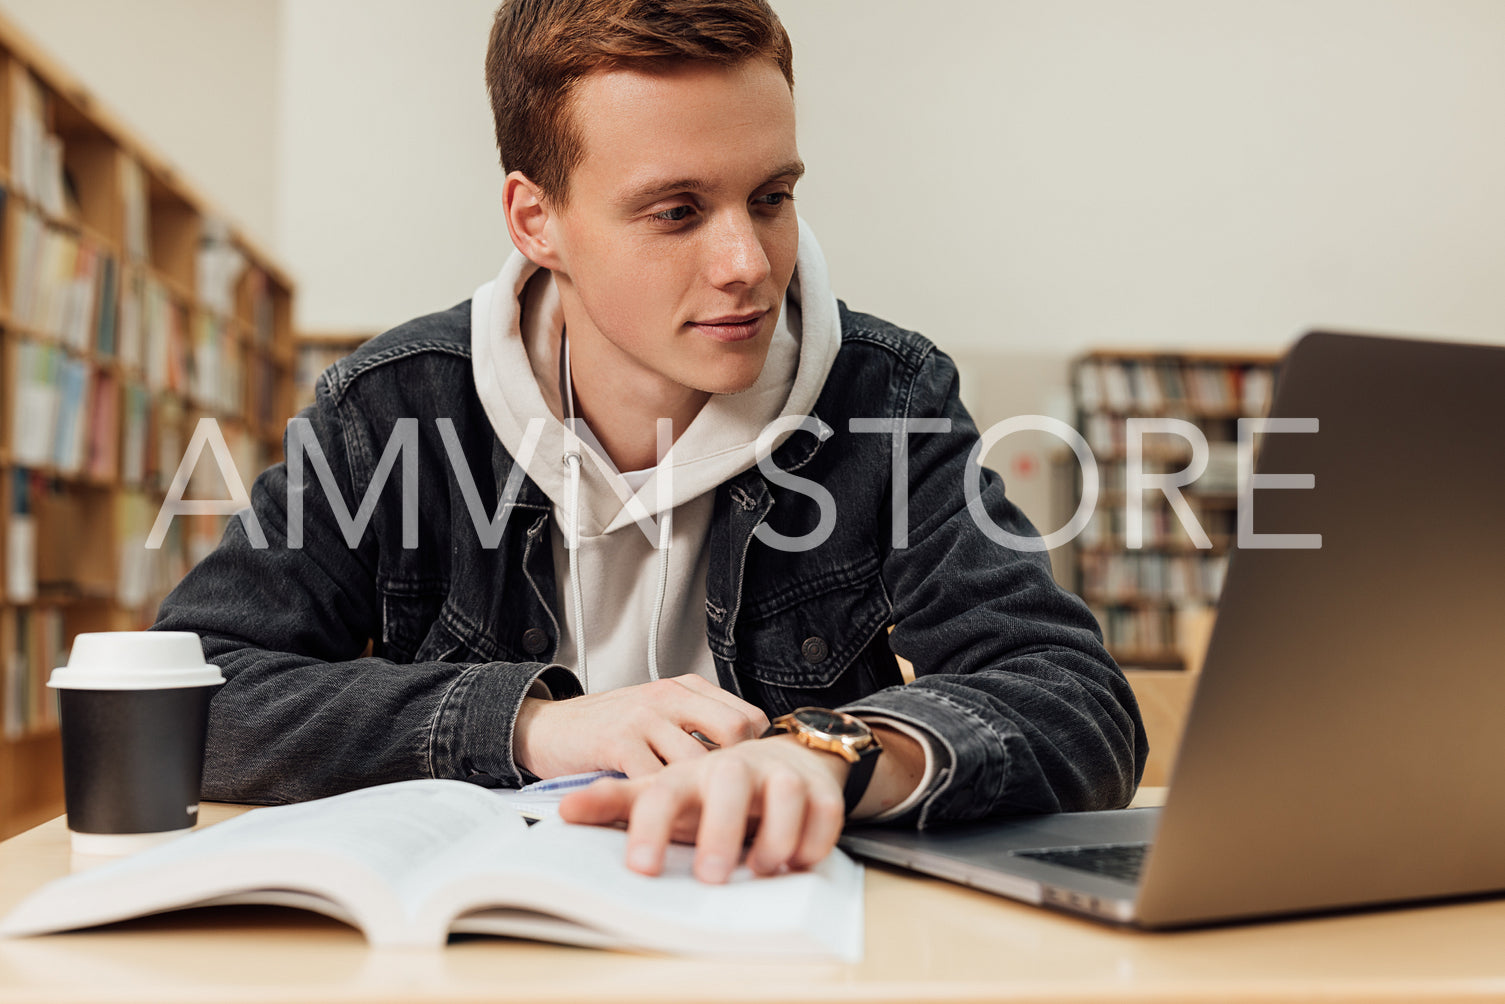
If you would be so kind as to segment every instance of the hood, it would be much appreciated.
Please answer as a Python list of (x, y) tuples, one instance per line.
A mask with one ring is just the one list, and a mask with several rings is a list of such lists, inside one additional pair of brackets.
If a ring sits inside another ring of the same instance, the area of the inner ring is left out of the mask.
[(562, 459), (573, 451), (581, 456), (577, 528), (581, 538), (612, 534), (700, 496), (756, 463), (756, 440), (766, 425), (781, 417), (807, 415), (815, 403), (840, 346), (839, 316), (821, 249), (807, 224), (800, 218), (796, 265), (762, 373), (751, 388), (735, 394), (713, 395), (644, 484), (634, 490), (583, 428), (578, 439), (565, 419), (560, 362), (564, 315), (552, 275), (515, 250), (496, 278), (480, 287), (472, 299), (472, 344), (474, 377), (483, 406), (502, 444), (554, 504), (566, 512), (574, 511), (570, 471)]

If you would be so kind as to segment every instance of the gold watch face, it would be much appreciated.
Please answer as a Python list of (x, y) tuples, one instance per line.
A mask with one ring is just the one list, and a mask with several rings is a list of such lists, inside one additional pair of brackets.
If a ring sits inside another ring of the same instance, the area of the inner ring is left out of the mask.
[(797, 709), (791, 715), (799, 725), (806, 730), (817, 733), (824, 737), (836, 740), (855, 740), (871, 738), (872, 733), (867, 724), (850, 715), (841, 712), (818, 708), (809, 707)]

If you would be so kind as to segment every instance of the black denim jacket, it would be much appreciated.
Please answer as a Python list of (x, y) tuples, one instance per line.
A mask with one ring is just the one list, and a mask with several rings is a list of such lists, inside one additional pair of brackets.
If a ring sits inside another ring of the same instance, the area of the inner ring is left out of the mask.
[[(768, 478), (757, 466), (717, 487), (710, 530), (705, 629), (721, 685), (775, 716), (805, 704), (879, 713), (917, 725), (937, 741), (942, 767), (918, 803), (897, 822), (918, 826), (985, 815), (1117, 807), (1130, 800), (1149, 748), (1134, 696), (1083, 602), (1054, 583), (1045, 553), (1010, 550), (987, 537), (967, 507), (963, 473), (978, 432), (959, 400), (954, 363), (923, 337), (840, 305), (842, 346), (812, 413), (833, 430), (827, 438), (798, 431), (771, 455), (783, 476)], [(252, 507), (270, 546), (254, 548), (241, 518), (232, 518), (223, 540), (163, 602), (156, 628), (195, 631), (228, 680), (212, 701), (203, 795), (213, 799), (266, 803), (308, 799), (366, 785), (417, 777), (494, 778), (509, 786), (533, 779), (512, 760), (512, 733), (520, 702), (538, 678), (560, 699), (581, 692), (571, 671), (549, 663), (560, 632), (549, 533), (552, 504), (524, 477), (495, 549), (484, 548), (436, 420), (449, 418), (488, 520), (514, 465), (492, 430), (475, 390), (470, 359), (470, 303), (466, 302), (380, 335), (324, 372), (307, 418), (349, 513), (357, 512), (399, 419), (417, 419), (417, 547), (404, 547), (402, 462), (393, 467), (358, 544), (347, 545), (311, 459), (305, 465), (302, 547), (288, 547), (288, 471), (281, 463), (262, 473), (252, 488)], [(894, 436), (849, 431), (852, 418), (950, 419), (952, 431), (907, 435), (908, 542), (893, 547)], [(1018, 536), (1037, 536), (993, 472), (984, 471), (980, 500), (993, 524)], [(797, 477), (828, 490), (836, 517), (823, 544), (801, 552), (776, 549), (753, 534), (760, 524), (795, 538), (821, 525), (820, 491)], [(914, 663), (917, 681), (902, 686), (894, 652)]]

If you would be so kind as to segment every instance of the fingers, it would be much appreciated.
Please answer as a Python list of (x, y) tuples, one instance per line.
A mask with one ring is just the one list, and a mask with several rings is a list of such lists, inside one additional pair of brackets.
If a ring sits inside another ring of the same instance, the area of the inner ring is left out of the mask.
[(664, 763), (646, 741), (634, 737), (624, 741), (623, 747), (616, 758), (616, 768), (632, 779), (643, 778), (657, 773), (663, 769)]
[(752, 772), (741, 760), (729, 757), (719, 757), (707, 760), (707, 769), (701, 773), (703, 779), (700, 788), (702, 806), (694, 868), (695, 877), (709, 883), (722, 883), (728, 879), (740, 860), (754, 791)]
[(631, 809), (628, 826), (627, 865), (631, 870), (647, 875), (658, 875), (662, 870), (664, 853), (675, 828), (677, 817), (695, 792), (693, 774), (688, 770), (666, 770), (655, 777), (638, 795)]
[(586, 787), (569, 793), (559, 802), (559, 814), (566, 822), (597, 825), (609, 825), (625, 821), (629, 818), (633, 804), (646, 782), (607, 778), (594, 782)]
[(699, 730), (724, 748), (760, 736), (768, 727), (767, 717), (761, 710), (695, 675), (688, 674), (661, 681), (677, 688), (676, 698), (674, 712), (683, 731)]
[[(830, 756), (777, 740), (709, 753), (699, 750), (673, 765), (629, 781), (601, 781), (562, 800), (559, 813), (568, 822), (608, 824), (627, 820), (627, 865), (634, 871), (648, 875), (661, 874), (666, 847), (672, 841), (695, 842), (694, 875), (703, 882), (727, 882), (741, 858), (751, 819), (759, 822), (748, 858), (749, 868), (761, 875), (776, 874), (785, 868), (805, 869), (820, 862), (837, 843), (846, 817), (841, 791), (824, 762), (806, 758)], [(671, 727), (661, 740), (667, 744), (696, 741)]]
[(708, 751), (704, 745), (684, 730), (669, 722), (662, 722), (655, 726), (647, 738), (648, 745), (659, 760), (666, 764), (691, 760), (705, 756)]
[(804, 780), (793, 771), (777, 770), (769, 774), (762, 793), (763, 809), (756, 836), (748, 856), (749, 868), (761, 875), (775, 874), (792, 861), (799, 845), (806, 814), (807, 791)]
[(722, 703), (740, 715), (748, 722), (749, 730), (748, 738), (756, 738), (764, 733), (769, 726), (769, 720), (763, 710), (738, 697), (734, 694), (694, 674), (687, 674), (673, 679), (691, 688), (695, 692)]
[(801, 869), (812, 867), (820, 862), (835, 846), (841, 834), (845, 820), (845, 805), (840, 793), (817, 788), (811, 791), (805, 805), (803, 833), (795, 853), (790, 861), (791, 867)]

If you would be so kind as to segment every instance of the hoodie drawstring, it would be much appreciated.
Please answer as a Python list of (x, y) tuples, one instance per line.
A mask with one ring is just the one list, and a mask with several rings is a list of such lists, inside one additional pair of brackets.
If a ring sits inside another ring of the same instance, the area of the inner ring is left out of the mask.
[[(583, 607), (583, 596), (579, 566), (580, 539), (578, 526), (581, 471), (581, 455), (575, 451), (565, 452), (563, 459), (570, 472), (569, 493), (568, 498), (570, 513), (569, 542), (569, 573), (577, 636), (577, 657), (583, 692), (589, 693), (586, 636)], [(659, 628), (665, 599), (669, 569), (669, 552), (672, 535), (672, 508), (660, 512), (658, 549), (659, 553), (657, 583), (653, 612), (650, 620), (647, 657), (650, 680), (655, 682), (660, 678), (657, 656)]]
[(657, 662), (658, 633), (665, 596), (669, 567), (669, 549), (672, 532), (672, 508), (663, 510), (660, 514), (659, 535), (659, 570), (658, 581), (653, 612), (649, 627), (648, 652), (648, 663), (650, 680), (655, 681), (659, 679), (659, 674)]
[(581, 468), (581, 457), (578, 452), (569, 451), (563, 457), (570, 470), (570, 485), (569, 498), (570, 514), (569, 567), (577, 633), (577, 658), (583, 693), (589, 693), (583, 599), (579, 566), (579, 503)]

